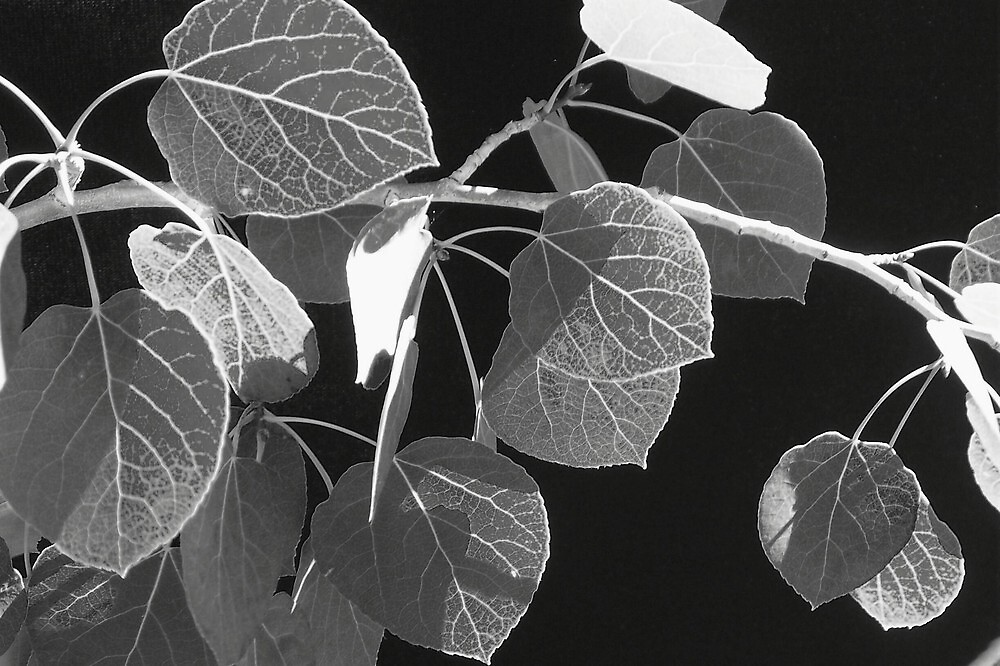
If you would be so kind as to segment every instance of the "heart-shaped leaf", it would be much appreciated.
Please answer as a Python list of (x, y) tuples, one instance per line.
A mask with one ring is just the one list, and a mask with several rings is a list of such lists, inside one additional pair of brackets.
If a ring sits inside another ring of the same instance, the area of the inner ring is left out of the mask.
[(910, 540), (881, 573), (851, 593), (854, 599), (887, 630), (891, 628), (910, 628), (923, 625), (941, 615), (958, 595), (964, 579), (964, 561), (957, 538), (947, 525), (938, 519), (925, 496), (921, 493), (919, 508), (914, 530)]
[(203, 337), (183, 313), (165, 311), (146, 293), (135, 289), (118, 292), (97, 310), (60, 305), (47, 309), (21, 336), (21, 347), (0, 397), (0, 489), (16, 512), (78, 562), (124, 573), (146, 556), (172, 540), (200, 503), (216, 473), (229, 407), (229, 393)]
[(613, 60), (729, 106), (745, 109), (753, 109), (763, 104), (770, 68), (759, 61), (729, 33), (682, 5), (662, 0), (585, 0), (580, 16), (581, 25), (587, 36)]
[(350, 299), (346, 271), (346, 262), (351, 249), (362, 228), (383, 209), (368, 205), (349, 205), (303, 217), (282, 219), (253, 215), (248, 218), (246, 229), (248, 247), (273, 276), (288, 287), (298, 300), (317, 303), (341, 303)]
[[(39, 664), (57, 664), (72, 666), (107, 663), (156, 664), (167, 666), (217, 666), (209, 648), (201, 637), (188, 609), (181, 580), (182, 574), (180, 548), (171, 548), (138, 564), (126, 578), (81, 564), (60, 553), (53, 546), (44, 550), (38, 558), (30, 580), (27, 625)], [(111, 656), (120, 656), (118, 661), (111, 661)]]
[(346, 267), (358, 360), (356, 381), (368, 389), (374, 389), (388, 377), (402, 322), (413, 312), (423, 271), (428, 267), (432, 238), (426, 228), (429, 223), (427, 212), (430, 202), (429, 196), (398, 201), (387, 207), (367, 224), (358, 237), (347, 259)]
[(306, 503), (306, 481), (304, 465), (298, 446), (282, 427), (257, 418), (242, 428), (237, 453), (227, 460), (201, 506), (183, 530), (184, 582), (192, 614), (220, 663), (229, 664), (238, 660), (264, 620), (280, 575), (291, 567), (305, 515)]
[[(779, 115), (767, 112), (752, 114), (730, 109), (714, 109), (701, 114), (683, 136), (654, 150), (645, 168), (642, 180), (643, 187), (656, 186), (671, 194), (706, 203), (723, 210), (789, 227), (811, 238), (821, 239), (825, 228), (826, 196), (823, 163), (811, 141), (795, 123)], [(719, 228), (691, 222), (708, 257), (714, 293), (728, 296), (769, 298), (790, 297), (802, 302), (813, 259), (784, 247), (746, 235), (739, 236)]]
[(328, 210), (375, 186), (419, 167), (437, 165), (426, 113), (417, 90), (399, 56), (356, 10), (341, 0), (304, 0), (296, 3), (273, 0), (205, 0), (190, 10), (182, 23), (164, 38), (163, 52), (171, 74), (150, 103), (148, 124), (170, 166), (171, 178), (190, 195), (231, 216), (254, 212), (291, 216)]
[(949, 286), (954, 290), (959, 292), (968, 285), (985, 282), (1000, 282), (1000, 213), (976, 225), (969, 233), (967, 248), (957, 253), (952, 262), (949, 280)]
[[(986, 418), (977, 407), (969, 395), (966, 401), (967, 416), (973, 428), (973, 432), (968, 450), (968, 458), (976, 481), (984, 495), (995, 508), (1000, 512), (1000, 460), (991, 457), (984, 442), (989, 440), (993, 435)], [(992, 420), (995, 424), (997, 420), (995, 414)]]
[(526, 611), (539, 582), (549, 554), (549, 533), (546, 513), (537, 486), (521, 467), (483, 446), (466, 439), (428, 438), (410, 445), (398, 455), (376, 509), (375, 521), (367, 523), (372, 467), (369, 462), (352, 467), (339, 480), (330, 499), (318, 507), (312, 521), (313, 548), (321, 571), (366, 615), (409, 642), (449, 653), (470, 657), (487, 663)]
[(571, 129), (561, 109), (549, 115), (540, 123), (530, 128), (529, 133), (549, 177), (558, 192), (568, 193), (585, 189), (597, 183), (607, 181), (608, 177), (598, 157), (588, 143), (578, 134)]
[(677, 367), (711, 355), (712, 320), (708, 270), (695, 234), (680, 215), (635, 186), (604, 182), (558, 200), (545, 212), (539, 237), (525, 248), (511, 264), (510, 326), (506, 329), (483, 387), (484, 412), (491, 426), (508, 445), (540, 458), (573, 466), (592, 467), (626, 463), (644, 465), (647, 451), (668, 418), (679, 381)]
[(11, 560), (11, 554), (4, 540), (0, 539), (0, 655), (4, 654), (15, 641), (25, 621), (28, 598), (23, 579), (19, 571), (13, 567)]
[(245, 401), (276, 402), (286, 399), (308, 384), (318, 367), (318, 352), (313, 324), (288, 288), (272, 277), (253, 255), (235, 240), (216, 234), (205, 234), (180, 223), (169, 223), (161, 230), (144, 224), (133, 231), (128, 240), (133, 267), (140, 282), (165, 308), (180, 310), (190, 317), (212, 346), (218, 364), (239, 396)]
[(787, 451), (773, 470), (763, 490), (758, 510), (758, 530), (765, 553), (782, 576), (813, 608), (852, 591), (879, 574), (910, 540), (918, 514), (920, 490), (915, 477), (886, 444), (852, 441), (837, 432), (828, 432)]
[[(27, 301), (26, 280), (21, 263), (21, 244), (17, 218), (7, 209), (0, 204), (0, 390), (5, 385), (7, 373), (7, 369), (16, 355), (19, 340), (23, 327)], [(0, 162), (4, 158), (0, 154)]]
[(313, 657), (312, 638), (305, 623), (291, 613), (292, 601), (288, 594), (280, 592), (269, 599), (265, 617), (252, 637), (242, 658), (238, 661), (237, 666), (316, 666), (328, 663), (316, 661)]

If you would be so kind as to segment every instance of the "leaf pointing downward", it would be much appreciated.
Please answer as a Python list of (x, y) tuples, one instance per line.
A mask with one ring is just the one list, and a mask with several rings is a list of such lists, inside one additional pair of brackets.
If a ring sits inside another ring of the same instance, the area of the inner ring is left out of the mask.
[(561, 109), (557, 109), (540, 123), (530, 128), (529, 134), (552, 182), (558, 192), (567, 193), (585, 189), (597, 183), (607, 181), (608, 177), (599, 159), (589, 144), (578, 134), (571, 129)]
[(23, 328), (27, 301), (26, 281), (21, 262), (20, 236), (17, 219), (8, 209), (0, 205), (0, 389), (6, 381), (7, 368), (12, 362), (18, 347), (18, 341)]
[(163, 53), (172, 72), (150, 104), (147, 122), (170, 166), (171, 176), (185, 191), (230, 216), (254, 212), (291, 216), (327, 210), (379, 184), (419, 167), (437, 165), (426, 115), (417, 90), (399, 57), (357, 11), (340, 0), (207, 0), (192, 8), (182, 23), (164, 38)]
[(133, 265), (140, 282), (164, 307), (184, 311), (211, 343), (219, 367), (224, 371), (237, 394), (245, 401), (277, 402), (288, 398), (308, 383), (317, 370), (318, 356), (313, 325), (287, 287), (275, 280), (247, 249), (232, 239), (216, 234), (206, 235), (182, 224), (168, 223), (161, 231), (145, 224), (132, 231), (128, 241)]

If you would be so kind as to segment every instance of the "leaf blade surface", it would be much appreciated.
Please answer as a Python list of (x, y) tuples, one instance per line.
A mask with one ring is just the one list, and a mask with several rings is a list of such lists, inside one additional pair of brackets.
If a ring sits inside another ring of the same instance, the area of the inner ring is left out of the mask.
[[(21, 242), (17, 219), (8, 209), (0, 204), (0, 390), (6, 382), (7, 370), (16, 355), (20, 337), (23, 328), (27, 302), (27, 291), (26, 280), (21, 261)], [(4, 158), (0, 154), (0, 162)]]

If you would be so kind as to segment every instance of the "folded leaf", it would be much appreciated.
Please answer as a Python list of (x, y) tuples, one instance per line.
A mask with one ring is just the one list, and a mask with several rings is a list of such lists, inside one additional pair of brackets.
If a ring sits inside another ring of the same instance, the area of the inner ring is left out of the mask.
[(590, 146), (583, 138), (571, 129), (562, 111), (558, 109), (528, 131), (556, 191), (566, 193), (585, 189), (597, 183), (607, 181), (608, 177), (599, 159)]
[[(27, 300), (26, 280), (21, 263), (21, 242), (17, 219), (8, 209), (0, 204), (0, 390), (5, 385), (7, 374), (7, 370), (16, 355), (19, 338), (23, 329)], [(0, 134), (0, 144), (2, 144), (2, 134)], [(4, 158), (0, 153), (0, 162)]]
[(422, 197), (397, 201), (371, 220), (361, 232), (348, 257), (346, 267), (358, 360), (356, 381), (368, 389), (375, 389), (388, 376), (402, 323), (413, 312), (423, 271), (428, 267), (432, 238), (426, 228), (429, 223), (427, 215), (430, 198)]
[(968, 285), (985, 282), (1000, 282), (1000, 213), (978, 224), (970, 231), (968, 239), (968, 249), (964, 249), (957, 253), (952, 262), (949, 280), (949, 286), (954, 290), (959, 292)]
[[(826, 211), (826, 192), (822, 159), (808, 137), (795, 123), (779, 115), (767, 112), (752, 114), (729, 109), (715, 109), (701, 114), (678, 140), (662, 145), (653, 151), (643, 172), (642, 187), (656, 186), (671, 194), (706, 203), (729, 212), (786, 226), (818, 240), (824, 233)], [(813, 259), (784, 247), (747, 235), (739, 236), (719, 228), (691, 222), (708, 259), (714, 293), (728, 296), (765, 298), (788, 297), (803, 301)]]
[[(976, 481), (984, 495), (995, 508), (1000, 512), (1000, 460), (993, 458), (987, 453), (986, 442), (993, 436), (992, 431), (985, 417), (975, 404), (969, 395), (966, 400), (966, 410), (968, 419), (973, 428), (973, 432), (968, 449), (968, 458)], [(996, 416), (991, 420), (996, 423)]]
[(0, 539), (0, 656), (4, 653), (13, 645), (25, 621), (27, 610), (28, 599), (24, 581), (19, 571), (15, 569), (11, 561), (11, 554), (4, 540)]
[(179, 310), (187, 314), (210, 343), (218, 365), (227, 376), (236, 393), (245, 401), (276, 402), (286, 399), (308, 384), (318, 367), (318, 352), (313, 324), (288, 288), (273, 278), (254, 256), (236, 240), (216, 234), (207, 235), (180, 223), (168, 223), (161, 230), (144, 224), (133, 231), (128, 240), (133, 267), (140, 282), (165, 308)]
[(992, 282), (982, 282), (968, 285), (962, 288), (960, 295), (954, 302), (960, 313), (971, 323), (984, 328), (993, 336), (995, 340), (1000, 341), (1000, 284)]
[(580, 16), (582, 28), (589, 38), (616, 61), (729, 106), (745, 109), (753, 109), (763, 104), (770, 68), (759, 61), (727, 32), (682, 5), (662, 0), (585, 0)]
[(281, 3), (270, 0), (205, 0), (189, 11), (183, 22), (163, 39), (163, 53), (172, 72), (151, 101), (147, 123), (170, 166), (171, 177), (185, 192), (230, 216), (255, 212), (289, 216), (328, 210), (373, 187), (422, 166), (437, 166), (426, 113), (418, 92), (400, 58), (356, 10), (341, 0), (307, 0)]

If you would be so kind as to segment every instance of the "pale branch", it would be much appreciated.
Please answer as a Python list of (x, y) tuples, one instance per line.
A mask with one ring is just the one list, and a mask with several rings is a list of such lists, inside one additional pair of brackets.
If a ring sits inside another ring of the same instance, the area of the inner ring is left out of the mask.
[(529, 130), (542, 121), (543, 115), (536, 111), (519, 120), (513, 120), (509, 122), (499, 131), (487, 137), (479, 147), (469, 155), (463, 164), (447, 178), (458, 185), (464, 185), (492, 153), (497, 148), (515, 135)]

